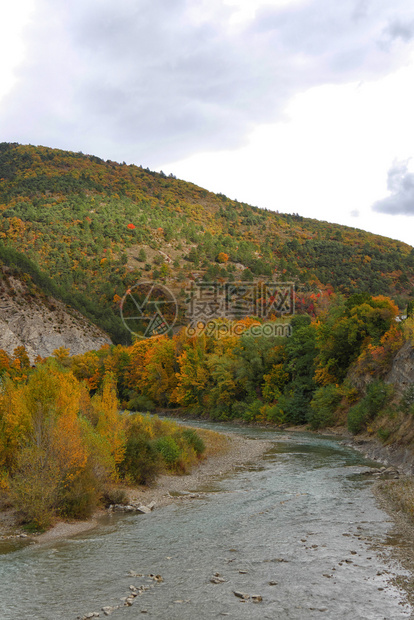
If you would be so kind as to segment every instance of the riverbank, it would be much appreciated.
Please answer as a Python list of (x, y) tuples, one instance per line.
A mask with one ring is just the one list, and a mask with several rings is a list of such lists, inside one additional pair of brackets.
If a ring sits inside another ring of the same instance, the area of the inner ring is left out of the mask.
[[(147, 505), (154, 502), (156, 509), (174, 502), (187, 500), (196, 497), (199, 490), (215, 478), (228, 474), (242, 466), (246, 466), (250, 463), (257, 462), (272, 445), (271, 441), (249, 439), (233, 434), (219, 433), (196, 429), (206, 444), (206, 451), (203, 459), (188, 473), (184, 475), (161, 475), (152, 487), (126, 488), (128, 499), (131, 503)], [(9, 509), (0, 511), (0, 540), (5, 539), (23, 537), (28, 538), (37, 543), (44, 543), (54, 540), (68, 538), (89, 531), (99, 525), (99, 518), (107, 512), (102, 509), (97, 511), (91, 519), (84, 521), (59, 521), (49, 530), (41, 534), (27, 534), (17, 522), (17, 516), (14, 511)]]

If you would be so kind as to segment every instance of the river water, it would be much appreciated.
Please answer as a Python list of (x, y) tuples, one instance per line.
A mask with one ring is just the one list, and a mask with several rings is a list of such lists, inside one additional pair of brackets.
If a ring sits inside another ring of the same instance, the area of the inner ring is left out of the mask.
[[(116, 620), (150, 617), (165, 620), (200, 620), (213, 618), (295, 620), (330, 619), (396, 620), (410, 617), (411, 609), (404, 599), (404, 593), (393, 584), (393, 579), (405, 571), (390, 558), (388, 533), (392, 525), (387, 515), (377, 507), (370, 489), (372, 481), (361, 473), (372, 463), (337, 440), (303, 433), (287, 433), (255, 429), (236, 429), (239, 434), (274, 441), (273, 447), (260, 463), (244, 467), (229, 475), (213, 479), (200, 499), (184, 499), (146, 515), (115, 515), (105, 519), (100, 527), (87, 534), (65, 541), (0, 549), (0, 620), (74, 620), (91, 612), (99, 612), (103, 618), (102, 607), (122, 605), (110, 615)], [(128, 595), (131, 586), (138, 587), (147, 587), (130, 608), (120, 600)], [(249, 595), (247, 601), (234, 595), (234, 590)], [(164, 581), (156, 582), (149, 574), (160, 574)], [(215, 575), (224, 580), (216, 584), (209, 581)], [(262, 601), (254, 602), (251, 595), (261, 595)], [(223, 430), (234, 431), (234, 427), (222, 426)]]

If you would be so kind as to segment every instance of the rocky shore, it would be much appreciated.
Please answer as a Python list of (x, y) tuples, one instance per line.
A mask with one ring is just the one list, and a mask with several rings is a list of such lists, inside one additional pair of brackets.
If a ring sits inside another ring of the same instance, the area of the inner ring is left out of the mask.
[[(213, 479), (227, 474), (239, 467), (258, 460), (273, 444), (269, 441), (248, 439), (234, 434), (220, 433), (221, 441), (220, 450), (216, 453), (212, 452), (186, 475), (161, 475), (153, 487), (126, 488), (128, 499), (128, 506), (120, 507), (112, 506), (110, 510), (119, 510), (141, 512), (150, 512), (173, 502), (193, 500), (203, 496), (199, 489)], [(0, 512), (0, 540), (23, 537), (28, 538), (37, 543), (45, 543), (53, 540), (68, 538), (82, 533), (92, 529), (99, 525), (99, 517), (105, 514), (104, 510), (98, 510), (91, 520), (83, 521), (59, 521), (49, 530), (41, 534), (28, 535), (16, 524), (16, 515), (10, 510)]]

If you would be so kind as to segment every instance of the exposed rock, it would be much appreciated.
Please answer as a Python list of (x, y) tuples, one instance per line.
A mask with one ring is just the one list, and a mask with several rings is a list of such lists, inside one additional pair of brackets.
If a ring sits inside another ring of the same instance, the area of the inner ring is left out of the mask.
[(153, 510), (149, 506), (129, 504), (127, 505), (117, 504), (113, 504), (109, 506), (108, 510), (116, 512), (133, 512), (143, 514), (148, 514)]
[(261, 595), (253, 594), (251, 596), (251, 600), (255, 603), (261, 602), (262, 601), (262, 597)]
[(395, 445), (384, 446), (377, 439), (372, 439), (362, 446), (350, 441), (348, 445), (361, 452), (367, 458), (378, 461), (387, 465), (390, 469), (390, 473), (385, 474), (387, 468), (383, 467), (378, 471), (373, 473), (373, 476), (378, 477), (385, 475), (385, 477), (396, 476), (401, 474), (410, 475), (414, 475), (414, 453), (412, 448)]
[(227, 582), (225, 581), (227, 580), (222, 577), (218, 576), (213, 576), (210, 580), (211, 583), (216, 584)]
[(414, 345), (410, 342), (406, 342), (397, 353), (394, 359), (391, 371), (386, 378), (386, 383), (392, 383), (398, 395), (401, 395), (408, 386), (414, 382)]
[(19, 346), (24, 346), (32, 363), (37, 356), (46, 357), (51, 356), (54, 350), (63, 347), (69, 349), (71, 355), (81, 354), (93, 349), (98, 349), (105, 344), (111, 344), (109, 337), (78, 312), (55, 299), (38, 295), (30, 295), (26, 284), (14, 277), (8, 275), (7, 282), (2, 279), (3, 289), (0, 298), (0, 348), (12, 355), (15, 348)]

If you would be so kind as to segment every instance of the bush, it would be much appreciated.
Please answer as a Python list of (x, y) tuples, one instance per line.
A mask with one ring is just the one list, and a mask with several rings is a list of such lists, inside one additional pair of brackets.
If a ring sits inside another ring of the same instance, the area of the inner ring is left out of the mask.
[(263, 403), (260, 399), (255, 399), (252, 403), (248, 404), (247, 408), (242, 416), (243, 420), (247, 422), (251, 422), (255, 420), (260, 417), (261, 411), (262, 406), (263, 408)]
[(312, 429), (323, 428), (333, 424), (335, 420), (334, 415), (335, 411), (339, 404), (342, 398), (340, 390), (335, 385), (331, 384), (318, 388), (315, 392), (312, 400), (310, 404), (311, 409), (308, 416), (308, 420)]
[(194, 450), (199, 457), (205, 450), (206, 446), (202, 438), (197, 434), (195, 430), (191, 429), (186, 429), (182, 432), (182, 436), (185, 440)]
[(153, 483), (162, 469), (162, 461), (160, 452), (152, 442), (142, 437), (131, 435), (127, 442), (124, 458), (119, 467), (119, 471), (122, 477), (135, 483), (141, 485), (149, 485)]
[(278, 425), (286, 423), (286, 416), (285, 411), (283, 406), (286, 399), (282, 396), (277, 403), (271, 406), (267, 406), (265, 410), (265, 415), (267, 421)]
[(21, 450), (17, 457), (17, 465), (10, 482), (10, 496), (14, 506), (21, 513), (23, 523), (31, 523), (38, 529), (43, 530), (52, 524), (57, 498), (59, 477), (58, 468), (54, 462), (48, 461), (44, 450), (36, 447), (28, 447)]
[(172, 467), (177, 463), (181, 456), (181, 452), (174, 438), (170, 436), (162, 436), (156, 440), (155, 445), (156, 448), (161, 455), (165, 462), (168, 467)]
[(140, 395), (134, 394), (127, 404), (127, 409), (133, 411), (150, 412), (154, 411), (156, 407), (154, 403), (151, 399), (144, 395)]
[(87, 468), (80, 473), (70, 484), (66, 486), (64, 490), (59, 497), (59, 514), (67, 518), (82, 519), (86, 519), (91, 517), (101, 497), (96, 479), (90, 470)]
[(377, 416), (383, 409), (390, 397), (392, 391), (392, 387), (383, 383), (381, 380), (376, 380), (368, 385), (365, 397), (348, 411), (348, 428), (354, 435), (362, 431), (366, 425), (368, 421)]
[(351, 433), (356, 434), (360, 432), (364, 427), (369, 419), (369, 414), (362, 400), (358, 404), (351, 407), (348, 413), (347, 423), (348, 429)]
[(128, 500), (127, 495), (124, 489), (117, 487), (108, 487), (103, 490), (102, 496), (102, 501), (105, 507), (108, 507), (113, 504), (124, 505), (128, 504)]
[(295, 425), (299, 425), (303, 424), (308, 420), (310, 408), (309, 407), (309, 399), (303, 392), (299, 391), (295, 391), (294, 394), (286, 399), (285, 407), (286, 417), (287, 422)]
[(248, 408), (248, 404), (246, 402), (242, 401), (235, 401), (231, 406), (231, 417), (237, 419), (244, 418), (245, 415)]
[(407, 414), (409, 413), (414, 414), (414, 384), (409, 385), (403, 393), (400, 403), (402, 411)]

